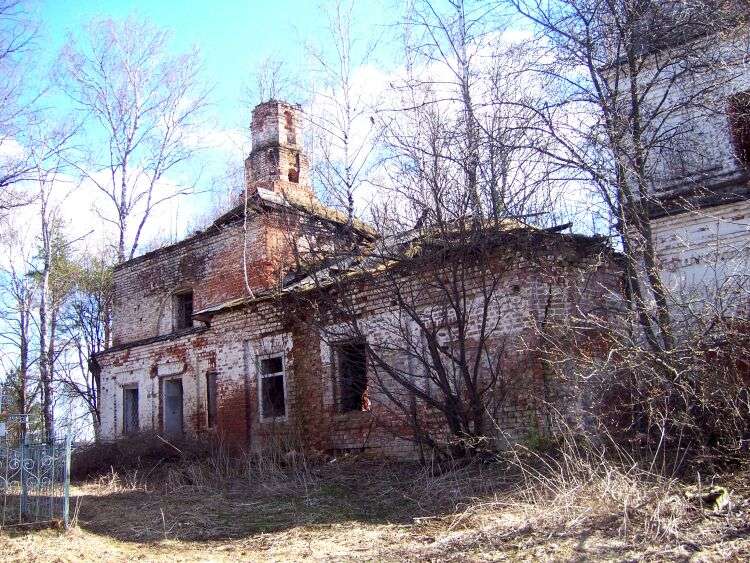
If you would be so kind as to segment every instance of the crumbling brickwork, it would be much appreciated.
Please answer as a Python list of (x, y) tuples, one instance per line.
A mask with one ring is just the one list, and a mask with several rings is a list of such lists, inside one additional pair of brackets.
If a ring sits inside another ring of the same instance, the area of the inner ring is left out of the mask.
[(308, 158), (302, 149), (302, 113), (299, 106), (278, 102), (269, 102), (255, 107), (252, 116), (252, 142), (253, 148), (245, 163), (246, 177), (247, 184), (276, 191), (294, 190), (307, 192), (311, 196)]
[[(102, 437), (115, 438), (124, 432), (124, 389), (137, 387), (139, 391), (138, 417), (140, 430), (166, 431), (166, 417), (174, 417), (173, 401), (167, 405), (165, 388), (178, 389), (170, 381), (181, 383), (181, 431), (195, 434), (216, 433), (240, 447), (260, 447), (272, 440), (289, 440), (301, 447), (323, 451), (370, 450), (389, 455), (415, 455), (411, 424), (377, 387), (368, 388), (367, 408), (342, 412), (333, 349), (336, 345), (312, 318), (314, 313), (295, 293), (277, 291), (294, 267), (293, 241), (310, 238), (299, 218), (300, 208), (317, 223), (335, 224), (345, 221), (313, 200), (309, 184), (306, 159), (301, 154), (300, 108), (279, 102), (267, 102), (253, 112), (253, 150), (247, 162), (249, 214), (245, 223), (244, 202), (202, 233), (120, 265), (115, 272), (114, 346), (96, 358), (102, 369)], [(549, 233), (530, 260), (520, 261), (502, 276), (489, 319), (498, 326), (497, 348), (507, 364), (510, 389), (496, 413), (504, 438), (511, 442), (548, 425), (542, 406), (551, 396), (535, 352), (534, 328), (544, 316), (569, 316), (602, 300), (604, 287), (616, 287), (612, 254), (592, 239)], [(391, 295), (377, 283), (353, 286), (351, 297), (373, 343), (388, 337), (386, 321), (395, 308)], [(178, 330), (175, 323), (174, 296), (192, 290), (194, 326)], [(422, 424), (439, 429), (444, 423), (435, 411), (420, 405), (417, 414)], [(209, 374), (216, 382), (216, 421), (209, 429)], [(419, 275), (407, 275), (402, 283), (420, 285)], [(367, 365), (366, 380), (375, 381), (375, 367)], [(263, 385), (272, 390), (274, 399), (260, 393)], [(290, 166), (300, 175), (290, 178)], [(476, 338), (476, 326), (466, 338)]]

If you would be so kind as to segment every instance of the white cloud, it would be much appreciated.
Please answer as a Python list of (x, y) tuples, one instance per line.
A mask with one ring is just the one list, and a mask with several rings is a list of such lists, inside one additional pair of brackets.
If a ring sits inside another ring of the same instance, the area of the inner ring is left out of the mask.
[(26, 152), (22, 144), (15, 139), (11, 138), (4, 139), (0, 139), (0, 159), (4, 158), (15, 159), (24, 157)]

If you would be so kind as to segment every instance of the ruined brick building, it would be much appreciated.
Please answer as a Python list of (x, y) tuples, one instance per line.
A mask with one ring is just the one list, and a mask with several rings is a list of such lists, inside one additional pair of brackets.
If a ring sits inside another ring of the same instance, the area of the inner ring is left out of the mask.
[[(412, 427), (404, 419), (415, 414), (392, 407), (394, 391), (366, 351), (411, 334), (390, 330), (401, 321), (392, 293), (403, 286), (421, 297), (425, 312), (434, 307), (423, 273), (404, 271), (389, 289), (362, 281), (347, 284), (351, 305), (347, 315), (361, 325), (355, 339), (340, 318), (310, 320), (338, 277), (352, 273), (340, 264), (308, 262), (308, 269), (300, 268), (300, 254), (355, 244), (370, 248), (384, 244), (367, 225), (347, 222), (347, 218), (317, 201), (311, 186), (308, 160), (302, 148), (300, 107), (271, 100), (255, 108), (252, 117), (252, 150), (246, 161), (246, 194), (234, 209), (217, 218), (210, 227), (183, 240), (118, 265), (114, 272), (115, 298), (112, 347), (96, 358), (101, 368), (101, 436), (107, 439), (146, 429), (169, 434), (216, 434), (242, 447), (259, 447), (272, 437), (293, 435), (301, 446), (326, 451), (371, 449), (382, 453), (407, 454), (413, 451)], [(739, 62), (716, 68), (713, 107), (673, 113), (672, 120), (686, 151), (673, 150), (655, 163), (650, 204), (652, 231), (664, 278), (674, 296), (697, 288), (704, 294), (746, 285), (750, 268), (750, 76)], [(487, 315), (498, 328), (492, 344), (513, 377), (494, 416), (503, 434), (514, 439), (548, 424), (541, 405), (555, 397), (534, 350), (534, 325), (551, 312), (561, 319), (593, 310), (617, 291), (616, 257), (599, 239), (508, 223), (496, 233), (499, 247), (531, 242), (532, 250), (504, 270), (499, 252), (486, 268), (501, 271)], [(675, 96), (694, 95), (701, 82), (686, 74), (673, 90)], [(418, 375), (419, 367), (394, 352), (390, 360), (401, 373)], [(411, 251), (419, 243), (406, 232), (389, 242)], [(481, 318), (465, 336), (475, 339)], [(370, 270), (383, 270), (388, 264), (374, 261)], [(481, 301), (481, 288), (475, 286), (473, 298)], [(724, 49), (728, 45), (710, 44), (706, 48)], [(727, 42), (742, 42), (744, 38), (730, 36)], [(662, 91), (651, 92), (662, 103)]]
[[(334, 245), (346, 218), (317, 201), (310, 186), (308, 161), (301, 147), (301, 110), (296, 106), (273, 100), (255, 107), (252, 117), (252, 150), (246, 161), (247, 200), (214, 221), (210, 227), (183, 240), (117, 265), (114, 274), (115, 300), (112, 347), (96, 358), (101, 368), (101, 434), (105, 439), (150, 429), (170, 435), (216, 433), (229, 442), (246, 447), (259, 447), (270, 437), (292, 433), (302, 446), (324, 451), (365, 450), (408, 455), (412, 448), (408, 428), (388, 406), (389, 400), (371, 384), (374, 375), (362, 342), (342, 337), (340, 342), (305, 320), (295, 296), (315, 286), (310, 277), (293, 270), (292, 264), (301, 247)], [(571, 296), (586, 286), (592, 303), (602, 296), (591, 278), (609, 272), (611, 255), (599, 239), (514, 226), (512, 236), (534, 236), (535, 256), (503, 274), (496, 303), (490, 312), (508, 349), (520, 348), (530, 323), (548, 309), (565, 316), (577, 305)], [(539, 365), (515, 354), (516, 389), (505, 401), (498, 416), (510, 436), (523, 436), (528, 429), (543, 424), (534, 395), (541, 385)], [(382, 340), (388, 329), (381, 321), (394, 311), (391, 298), (374, 286), (359, 288), (356, 314), (363, 319), (380, 319), (362, 339)], [(375, 236), (367, 226), (356, 223), (345, 228), (361, 242), (372, 242)], [(404, 284), (420, 285), (419, 278), (406, 274)], [(326, 229), (311, 230), (310, 225), (326, 225)]]

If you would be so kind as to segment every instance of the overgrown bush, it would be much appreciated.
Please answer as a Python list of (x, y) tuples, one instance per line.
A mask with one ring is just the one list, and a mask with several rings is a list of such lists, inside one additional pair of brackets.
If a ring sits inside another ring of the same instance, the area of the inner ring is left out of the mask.
[(72, 458), (72, 477), (77, 480), (95, 478), (106, 481), (114, 488), (158, 487), (171, 491), (187, 488), (194, 490), (222, 487), (231, 481), (241, 480), (259, 482), (288, 481), (292, 479), (306, 480), (309, 476), (310, 466), (324, 460), (321, 456), (304, 453), (296, 441), (287, 436), (270, 439), (260, 448), (249, 450), (228, 446), (215, 437), (207, 436), (194, 437), (188, 436), (165, 438), (155, 432), (143, 432), (111, 441), (89, 444), (75, 448)]
[(222, 447), (217, 442), (205, 439), (199, 440), (187, 437), (168, 438), (168, 440), (153, 432), (141, 432), (110, 441), (104, 441), (76, 446), (72, 454), (71, 475), (73, 479), (82, 479), (99, 476), (117, 471), (149, 470), (160, 464), (173, 462), (206, 459)]
[(652, 347), (642, 338), (638, 325), (624, 316), (617, 320), (589, 315), (585, 320), (575, 319), (569, 324), (547, 328), (543, 335), (545, 363), (550, 385), (555, 385), (564, 399), (555, 407), (562, 418), (577, 421), (577, 433), (593, 443), (625, 450), (649, 469), (671, 475), (685, 470), (696, 462), (727, 464), (746, 456), (750, 440), (750, 340), (747, 336), (747, 323), (736, 316), (729, 318), (711, 314), (704, 309), (701, 314), (674, 314), (675, 343), (669, 347)]

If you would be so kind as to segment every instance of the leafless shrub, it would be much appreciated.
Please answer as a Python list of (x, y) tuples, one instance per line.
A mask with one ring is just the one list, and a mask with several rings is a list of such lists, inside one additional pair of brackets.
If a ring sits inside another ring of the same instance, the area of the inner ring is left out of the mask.
[(80, 479), (113, 475), (115, 471), (120, 473), (136, 471), (144, 473), (161, 464), (178, 461), (204, 458), (219, 447), (212, 442), (185, 438), (165, 440), (157, 433), (146, 432), (123, 437), (114, 441), (102, 441), (75, 447), (72, 457), (72, 478)]
[(569, 434), (563, 442), (563, 446), (552, 455), (537, 453), (522, 447), (515, 451), (511, 463), (521, 474), (523, 484), (517, 498), (527, 515), (545, 527), (583, 528), (603, 522), (624, 537), (655, 541), (677, 538), (691, 511), (690, 503), (680, 493), (678, 481), (642, 469), (639, 464), (625, 455), (618, 459), (611, 457), (611, 451), (584, 443)]
[(108, 492), (145, 488), (157, 488), (167, 492), (213, 490), (234, 483), (241, 486), (263, 484), (268, 487), (276, 484), (294, 482), (305, 483), (310, 477), (311, 467), (322, 460), (308, 458), (293, 440), (283, 439), (270, 441), (264, 448), (248, 451), (229, 447), (218, 439), (202, 439), (198, 437), (165, 438), (156, 433), (141, 433), (109, 442), (98, 442), (76, 448), (72, 459), (72, 477), (79, 480), (93, 478)]
[(634, 327), (636, 320), (623, 313), (616, 320), (590, 315), (568, 319), (565, 323), (551, 322), (540, 328), (543, 356), (550, 379), (559, 388), (562, 399), (557, 406), (557, 419), (575, 422), (579, 434), (589, 440), (611, 448), (624, 449), (651, 471), (672, 475), (686, 471), (697, 464), (707, 463), (725, 465), (737, 462), (745, 455), (750, 437), (750, 403), (747, 360), (750, 344), (745, 333), (744, 313), (736, 309), (733, 314), (716, 310), (716, 301), (703, 299), (701, 309), (693, 302), (673, 301), (675, 346), (657, 353), (643, 343), (642, 336)]

